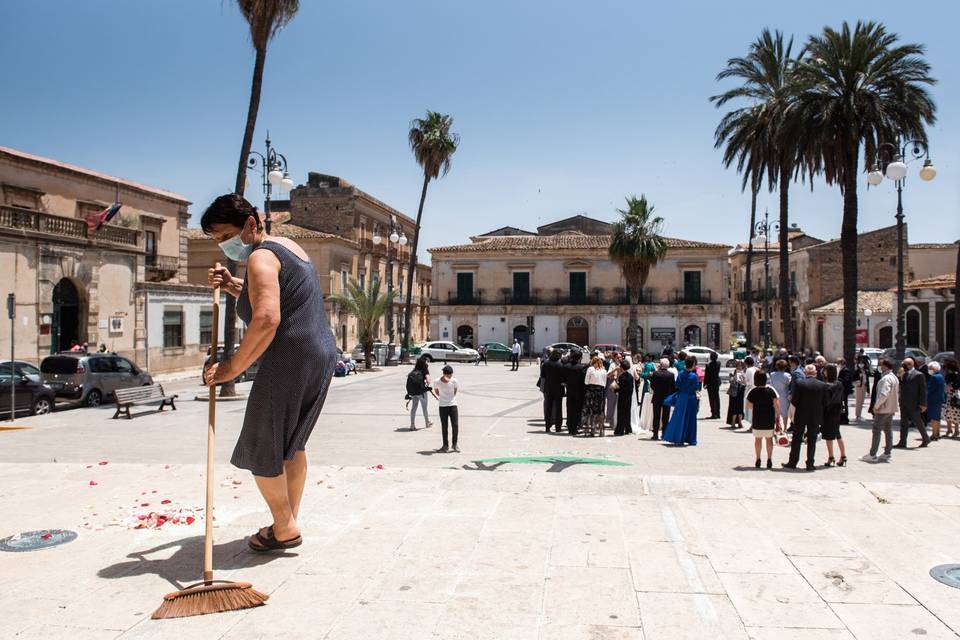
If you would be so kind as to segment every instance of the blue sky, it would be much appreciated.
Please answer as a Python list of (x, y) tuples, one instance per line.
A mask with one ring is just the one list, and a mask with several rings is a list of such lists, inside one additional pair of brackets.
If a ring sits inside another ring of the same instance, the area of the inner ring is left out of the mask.
[[(960, 40), (956, 35), (960, 6), (955, 0), (931, 0), (911, 9), (901, 1), (701, 2), (442, 1), (303, 0), (299, 16), (276, 38), (269, 52), (255, 148), (261, 149), (267, 128), (299, 184), (311, 170), (338, 175), (414, 217), (422, 176), (405, 142), (409, 121), (429, 108), (451, 114), (462, 139), (449, 176), (431, 185), (424, 216), (423, 247), (445, 245), (506, 224), (529, 228), (579, 212), (609, 221), (627, 193), (645, 193), (666, 221), (667, 235), (731, 243), (745, 239), (750, 205), (736, 173), (723, 169), (711, 135), (721, 114), (706, 99), (722, 89), (713, 79), (728, 57), (742, 54), (763, 27), (780, 28), (800, 40), (823, 27), (861, 18), (883, 21), (906, 41), (925, 43), (938, 85), (933, 88), (940, 120), (930, 133), (932, 155), (940, 174), (932, 184), (910, 177), (904, 195), (911, 242), (953, 241), (960, 235)], [(192, 200), (195, 215), (218, 194), (231, 190), (246, 111), (253, 55), (242, 18), (230, 0), (170, 0), (161, 3), (97, 0), (90, 2), (1, 3), (0, 8), (0, 143), (180, 192)], [(838, 237), (842, 203), (839, 189), (818, 182), (792, 187), (791, 219), (818, 238)], [(867, 191), (861, 179), (860, 226), (863, 230), (894, 223), (895, 193), (891, 184)], [(763, 194), (760, 206), (777, 212), (776, 194)], [(259, 202), (259, 188), (250, 188), (247, 197)]]

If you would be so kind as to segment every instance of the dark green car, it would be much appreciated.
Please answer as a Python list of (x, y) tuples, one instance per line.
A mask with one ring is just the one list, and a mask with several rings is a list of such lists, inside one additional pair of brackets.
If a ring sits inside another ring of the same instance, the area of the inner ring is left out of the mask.
[(508, 361), (511, 359), (512, 349), (508, 346), (504, 344), (496, 342), (488, 342), (481, 345), (487, 349), (487, 359), (491, 361)]

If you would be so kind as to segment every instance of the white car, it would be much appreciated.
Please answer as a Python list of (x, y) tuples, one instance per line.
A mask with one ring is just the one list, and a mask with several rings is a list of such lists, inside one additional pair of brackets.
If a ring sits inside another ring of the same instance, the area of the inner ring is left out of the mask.
[(460, 347), (451, 342), (442, 341), (426, 342), (420, 347), (420, 353), (426, 357), (428, 361), (451, 361), (474, 362), (478, 360), (479, 356), (478, 352), (473, 348)]
[(682, 349), (686, 354), (695, 356), (700, 367), (704, 366), (710, 362), (710, 356), (713, 352), (718, 354), (718, 360), (723, 368), (734, 368), (736, 360), (732, 353), (721, 353), (707, 347), (701, 346), (689, 346)]
[(878, 366), (879, 361), (884, 351), (883, 349), (877, 348), (868, 347), (862, 349), (865, 355), (869, 357), (871, 362), (871, 366)]

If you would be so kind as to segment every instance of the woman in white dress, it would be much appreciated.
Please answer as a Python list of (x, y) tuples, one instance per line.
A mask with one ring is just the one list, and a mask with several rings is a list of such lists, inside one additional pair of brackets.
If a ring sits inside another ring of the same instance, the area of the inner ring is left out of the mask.
[(649, 388), (649, 376), (655, 368), (652, 357), (648, 356), (643, 366), (643, 369), (640, 375), (642, 381), (640, 411), (640, 420), (639, 429), (642, 434), (652, 430), (653, 420), (652, 393)]
[[(744, 398), (746, 398), (755, 385), (755, 374), (758, 370), (755, 364), (753, 357), (748, 356), (743, 360), (746, 367), (744, 374)], [(752, 413), (752, 408), (747, 404), (744, 414), (744, 420), (750, 424), (750, 428), (752, 429), (753, 418)]]
[(631, 356), (625, 356), (624, 361), (625, 368), (629, 369), (633, 376), (634, 380), (633, 400), (631, 404), (630, 420), (632, 433), (642, 435), (646, 433), (640, 423), (640, 413), (638, 401), (638, 390), (642, 380), (639, 372), (640, 366), (633, 366)]

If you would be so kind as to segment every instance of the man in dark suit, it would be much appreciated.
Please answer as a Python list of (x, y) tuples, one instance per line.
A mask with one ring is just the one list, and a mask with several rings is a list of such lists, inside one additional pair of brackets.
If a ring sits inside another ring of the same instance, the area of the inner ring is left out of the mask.
[(800, 450), (805, 436), (807, 441), (806, 470), (814, 471), (815, 452), (817, 437), (823, 422), (824, 410), (827, 398), (828, 384), (817, 379), (817, 367), (811, 363), (804, 368), (805, 377), (794, 382), (791, 394), (791, 404), (795, 407), (794, 424), (793, 434), (788, 462), (783, 464), (783, 468), (796, 469), (800, 455)]
[(899, 399), (900, 415), (900, 436), (895, 448), (906, 449), (909, 429), (912, 425), (919, 431), (922, 441), (919, 447), (927, 447), (930, 441), (925, 424), (921, 415), (926, 409), (927, 393), (926, 376), (915, 367), (915, 361), (911, 358), (905, 358), (902, 363), (904, 371), (903, 377), (900, 383)]
[(720, 419), (720, 366), (717, 352), (711, 352), (710, 356), (710, 360), (705, 369), (704, 380), (704, 385), (707, 390), (710, 408), (710, 415), (708, 419)]
[(547, 362), (543, 363), (541, 370), (543, 381), (545, 424), (548, 433), (553, 425), (556, 431), (560, 433), (562, 425), (563, 385), (565, 378), (565, 369), (560, 361), (562, 353), (554, 348), (550, 354)]
[(580, 429), (585, 391), (585, 374), (588, 365), (581, 363), (583, 353), (578, 350), (574, 350), (570, 353), (568, 363), (564, 365), (564, 377), (566, 384), (567, 429), (570, 435), (576, 435)]
[(668, 370), (670, 366), (670, 359), (662, 358), (659, 363), (658, 369), (651, 374), (650, 385), (652, 392), (653, 422), (652, 427), (653, 433), (652, 440), (658, 440), (660, 430), (666, 428), (670, 415), (670, 407), (663, 405), (664, 398), (676, 391), (676, 381), (673, 373)]

